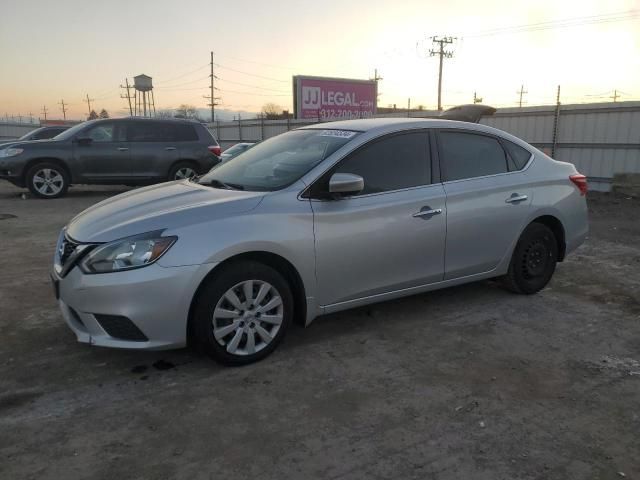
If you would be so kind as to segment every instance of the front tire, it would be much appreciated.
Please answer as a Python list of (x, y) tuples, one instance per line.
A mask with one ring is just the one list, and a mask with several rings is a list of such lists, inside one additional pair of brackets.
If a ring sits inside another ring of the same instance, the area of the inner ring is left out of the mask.
[(513, 253), (508, 272), (503, 278), (504, 285), (513, 292), (523, 294), (533, 294), (543, 289), (549, 282), (555, 270), (558, 257), (558, 246), (554, 233), (546, 226), (539, 223), (532, 223), (525, 229), (520, 238)]
[(282, 340), (291, 322), (293, 314), (293, 298), (290, 287), (282, 275), (272, 268), (261, 263), (250, 261), (244, 261), (227, 265), (204, 285), (196, 300), (193, 316), (195, 339), (202, 349), (215, 360), (225, 365), (244, 365), (258, 361), (269, 355)]
[(27, 186), (31, 193), (40, 198), (50, 199), (57, 198), (64, 196), (69, 188), (70, 182), (69, 175), (65, 169), (54, 163), (46, 162), (42, 162), (31, 167), (27, 172), (25, 178)]

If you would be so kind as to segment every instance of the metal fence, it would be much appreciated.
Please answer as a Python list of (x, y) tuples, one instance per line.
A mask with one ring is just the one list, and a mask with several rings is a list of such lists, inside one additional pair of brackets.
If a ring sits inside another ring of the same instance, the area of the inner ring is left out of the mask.
[[(500, 109), (492, 116), (482, 118), (481, 123), (512, 133), (544, 151), (559, 160), (571, 162), (583, 173), (589, 177), (590, 187), (595, 190), (609, 191), (614, 174), (631, 173), (640, 173), (640, 102), (617, 102), (573, 105), (529, 107)], [(322, 120), (303, 120), (287, 119), (279, 120), (247, 119), (224, 122), (218, 122), (206, 124), (224, 149), (238, 142), (254, 142), (269, 138), (289, 130), (316, 123)], [(16, 138), (37, 127), (37, 124), (0, 123), (0, 140)], [(409, 112), (399, 110), (399, 112), (377, 116), (382, 117), (432, 117), (438, 114), (434, 111)]]

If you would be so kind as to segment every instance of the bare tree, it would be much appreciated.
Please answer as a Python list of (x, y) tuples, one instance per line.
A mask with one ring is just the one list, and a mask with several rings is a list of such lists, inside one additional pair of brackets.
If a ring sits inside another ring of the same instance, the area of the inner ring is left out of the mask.
[(176, 109), (174, 117), (177, 118), (197, 118), (197, 108), (193, 105), (186, 104), (182, 104)]
[(108, 112), (103, 108), (100, 112), (99, 114), (99, 118), (104, 119), (110, 118)]
[(87, 119), (90, 120), (98, 119), (99, 117), (95, 110), (91, 110), (89, 115)]
[(262, 108), (262, 112), (267, 120), (270, 120), (282, 118), (282, 114), (283, 110), (281, 106), (274, 103), (266, 103)]
[(155, 116), (158, 118), (173, 118), (174, 116), (174, 111), (171, 109), (162, 109), (164, 110), (159, 110), (157, 111)]

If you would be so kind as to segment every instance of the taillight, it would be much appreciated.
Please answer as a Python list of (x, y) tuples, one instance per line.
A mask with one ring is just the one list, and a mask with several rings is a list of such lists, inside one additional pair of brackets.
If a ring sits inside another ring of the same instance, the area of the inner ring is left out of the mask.
[(218, 157), (221, 155), (221, 147), (218, 145), (212, 145), (207, 147), (209, 151), (213, 154)]
[(574, 174), (569, 177), (569, 178), (576, 186), (580, 191), (581, 196), (583, 196), (587, 194), (588, 188), (587, 177), (581, 174)]

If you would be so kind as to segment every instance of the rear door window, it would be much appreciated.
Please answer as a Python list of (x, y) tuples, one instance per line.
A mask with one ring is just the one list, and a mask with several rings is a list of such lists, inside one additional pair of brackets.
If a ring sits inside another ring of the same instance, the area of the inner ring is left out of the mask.
[(101, 123), (91, 128), (82, 136), (90, 138), (94, 142), (98, 143), (117, 142), (121, 142), (126, 141), (126, 137), (124, 125), (123, 123), (117, 124), (114, 122), (110, 122), (106, 123)]
[(130, 123), (130, 130), (129, 137), (131, 142), (160, 142), (167, 139), (167, 133), (165, 128), (162, 128), (166, 125), (153, 122), (142, 122), (136, 121)]
[(451, 181), (504, 173), (508, 172), (507, 157), (499, 141), (495, 138), (481, 134), (453, 131), (441, 131), (439, 134), (440, 154), (443, 170), (444, 181)]

